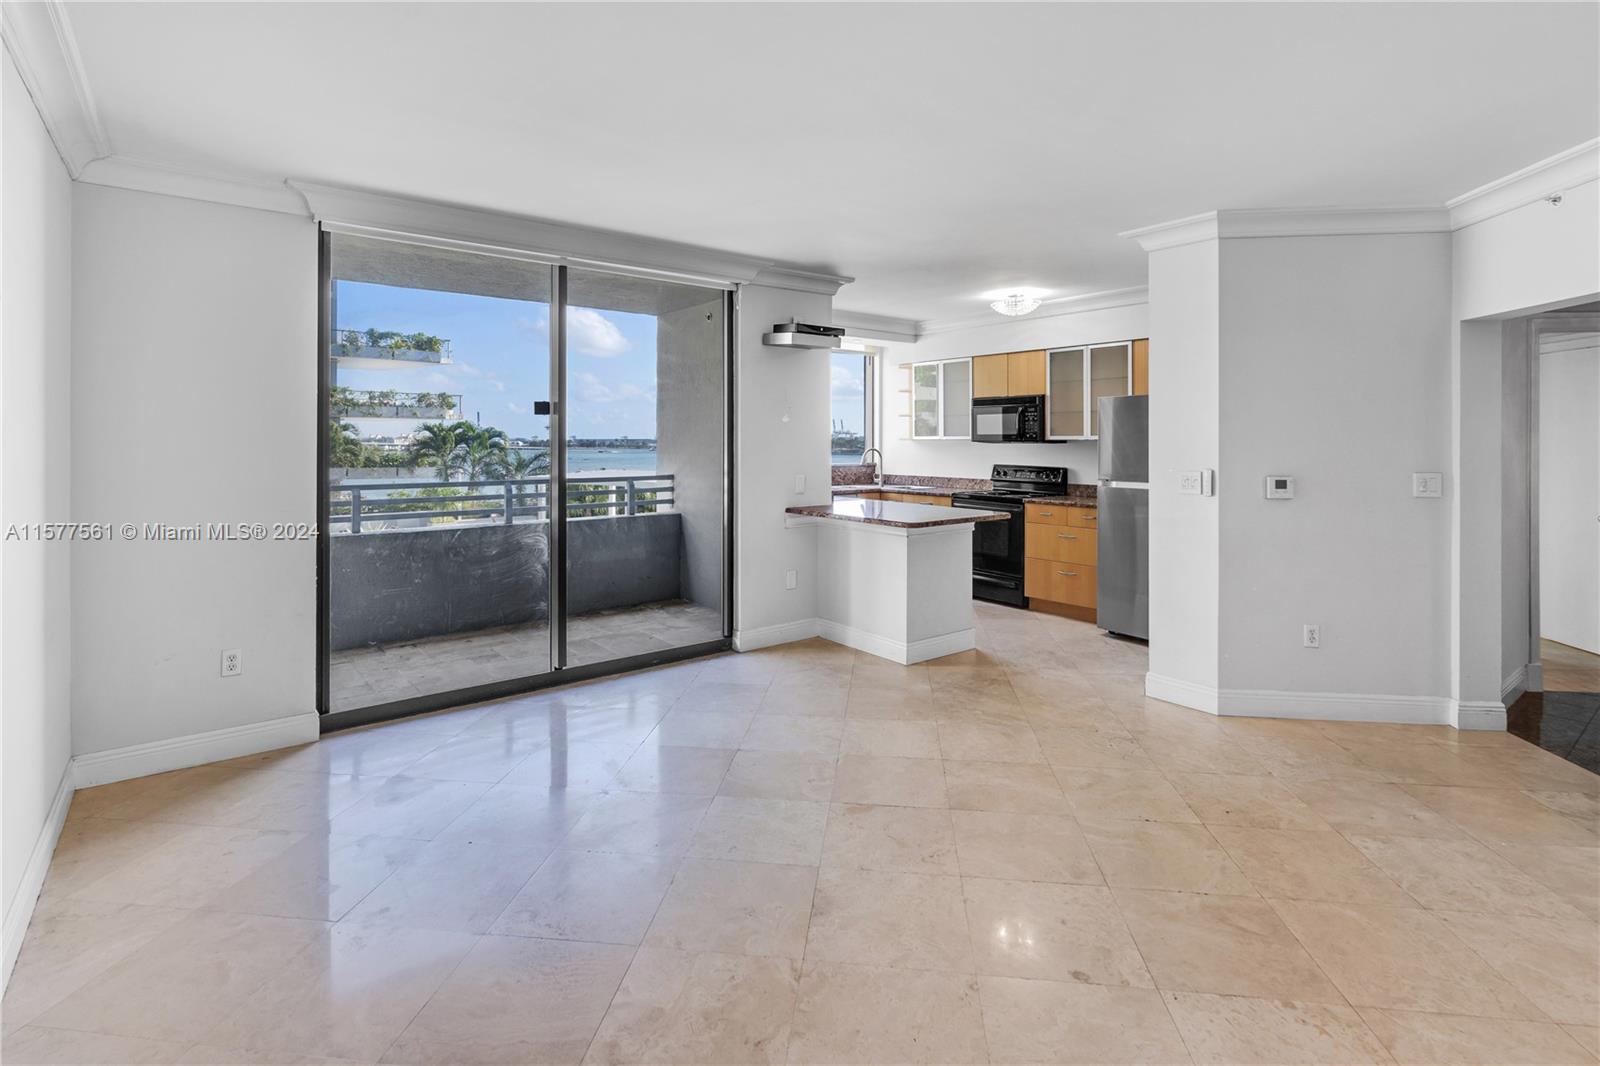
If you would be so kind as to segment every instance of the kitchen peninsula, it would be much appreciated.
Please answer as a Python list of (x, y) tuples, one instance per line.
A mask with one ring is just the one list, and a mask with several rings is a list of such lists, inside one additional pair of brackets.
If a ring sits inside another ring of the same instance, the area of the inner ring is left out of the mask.
[(835, 498), (831, 503), (787, 508), (788, 526), (817, 525), (818, 613), (824, 638), (892, 661), (909, 665), (975, 647), (972, 596), (972, 533), (978, 523), (1009, 520), (1000, 512), (887, 500)]

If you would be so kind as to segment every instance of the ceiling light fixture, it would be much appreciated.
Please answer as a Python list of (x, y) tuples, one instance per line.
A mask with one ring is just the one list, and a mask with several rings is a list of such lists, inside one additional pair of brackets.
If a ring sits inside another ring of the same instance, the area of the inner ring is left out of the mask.
[(1038, 298), (1029, 294), (1020, 292), (1009, 294), (991, 303), (992, 309), (1000, 314), (1013, 317), (1029, 314), (1040, 306), (1041, 302)]

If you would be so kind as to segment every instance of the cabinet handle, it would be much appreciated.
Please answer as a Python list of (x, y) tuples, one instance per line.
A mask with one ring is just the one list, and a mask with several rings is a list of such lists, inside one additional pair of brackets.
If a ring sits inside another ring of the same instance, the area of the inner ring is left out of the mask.
[(1059, 533), (1057, 536), (1063, 539), (1077, 539), (1077, 536), (1075, 535), (1064, 533)]
[(1051, 511), (1040, 510), (1036, 512), (1040, 517), (1049, 517), (1053, 516), (1053, 512)]
[(1058, 576), (1066, 576), (1071, 577), (1080, 576), (1075, 572), (1061, 571), (1057, 571)]

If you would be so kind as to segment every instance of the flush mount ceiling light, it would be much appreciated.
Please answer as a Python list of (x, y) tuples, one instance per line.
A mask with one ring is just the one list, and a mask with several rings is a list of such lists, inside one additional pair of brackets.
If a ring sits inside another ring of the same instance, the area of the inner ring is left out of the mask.
[(990, 305), (993, 310), (1003, 315), (1014, 317), (1029, 314), (1040, 306), (1041, 302), (1039, 298), (1026, 292), (1017, 292), (1008, 294), (994, 301)]

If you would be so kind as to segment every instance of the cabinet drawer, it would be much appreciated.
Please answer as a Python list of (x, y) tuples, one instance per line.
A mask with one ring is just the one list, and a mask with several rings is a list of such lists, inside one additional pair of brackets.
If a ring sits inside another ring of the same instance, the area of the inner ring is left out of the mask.
[(1066, 524), (1080, 528), (1097, 529), (1097, 508), (1074, 507), (1065, 509), (1067, 513)]
[(1097, 534), (1093, 531), (1080, 529), (1075, 527), (1028, 523), (1026, 527), (1026, 557), (1053, 561), (1079, 563), (1094, 565), (1097, 561)]
[(1068, 525), (1068, 515), (1072, 508), (1056, 505), (1028, 503), (1025, 506), (1025, 522), (1052, 525)]
[(1025, 594), (1030, 597), (1088, 608), (1095, 608), (1097, 589), (1095, 566), (1030, 558), (1025, 561)]

